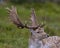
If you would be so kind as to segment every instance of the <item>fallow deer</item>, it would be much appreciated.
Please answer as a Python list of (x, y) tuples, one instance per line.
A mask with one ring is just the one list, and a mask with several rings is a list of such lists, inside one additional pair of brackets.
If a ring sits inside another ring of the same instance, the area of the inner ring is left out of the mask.
[(10, 18), (15, 25), (19, 28), (24, 29), (25, 28), (30, 30), (31, 34), (30, 38), (29, 39), (29, 47), (27, 48), (60, 48), (60, 37), (58, 36), (48, 36), (48, 34), (44, 32), (44, 28), (42, 27), (45, 25), (40, 25), (36, 23), (36, 17), (34, 9), (32, 9), (31, 15), (31, 19), (30, 17), (32, 24), (31, 22), (31, 26), (27, 25), (28, 24), (24, 24), (20, 21), (22, 20), (19, 20), (17, 12), (16, 7), (12, 6), (11, 8), (7, 8), (9, 15)]

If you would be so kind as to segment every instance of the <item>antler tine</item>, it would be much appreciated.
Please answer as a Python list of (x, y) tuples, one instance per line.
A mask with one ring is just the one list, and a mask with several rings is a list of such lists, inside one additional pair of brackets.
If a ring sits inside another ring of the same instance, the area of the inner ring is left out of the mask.
[(32, 26), (36, 26), (37, 24), (36, 20), (36, 16), (34, 8), (31, 8), (31, 16)]
[(20, 20), (19, 20), (17, 12), (16, 7), (12, 6), (10, 10), (10, 8), (7, 8), (7, 9), (9, 13), (10, 18), (15, 25), (17, 25), (17, 27), (25, 28), (24, 27), (24, 26)]

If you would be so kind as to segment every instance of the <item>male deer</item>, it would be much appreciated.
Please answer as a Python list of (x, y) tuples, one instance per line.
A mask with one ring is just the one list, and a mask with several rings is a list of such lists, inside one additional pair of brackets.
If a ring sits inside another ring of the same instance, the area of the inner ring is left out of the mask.
[(36, 23), (36, 19), (35, 15), (36, 17), (34, 9), (32, 9), (31, 15), (31, 19), (30, 17), (32, 24), (31, 26), (26, 25), (28, 24), (24, 24), (20, 21), (22, 20), (19, 20), (17, 12), (16, 7), (12, 6), (11, 8), (7, 8), (10, 18), (14, 24), (18, 27), (22, 29), (26, 28), (30, 30), (31, 34), (30, 38), (29, 39), (29, 48), (60, 48), (60, 37), (56, 36), (51, 36), (47, 37), (49, 36), (44, 32), (44, 28), (42, 27), (45, 25), (39, 25)]

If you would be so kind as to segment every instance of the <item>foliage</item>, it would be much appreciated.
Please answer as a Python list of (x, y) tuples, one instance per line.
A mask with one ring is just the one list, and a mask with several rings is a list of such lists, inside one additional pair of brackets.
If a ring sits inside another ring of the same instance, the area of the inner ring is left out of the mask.
[(24, 3), (45, 3), (47, 1), (45, 0), (10, 0), (11, 2), (19, 4)]
[(10, 0), (11, 2), (19, 4), (26, 2), (26, 0)]
[(42, 3), (51, 2), (55, 3), (60, 4), (60, 0), (9, 0), (13, 3), (21, 4), (28, 3)]

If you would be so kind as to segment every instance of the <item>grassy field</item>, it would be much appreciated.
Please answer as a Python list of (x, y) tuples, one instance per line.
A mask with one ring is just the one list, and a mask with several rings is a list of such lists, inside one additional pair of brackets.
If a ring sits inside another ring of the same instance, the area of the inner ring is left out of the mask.
[[(56, 4), (50, 3), (46, 3), (48, 4), (35, 4), (29, 5), (31, 4), (27, 4), (23, 5), (25, 4), (21, 5), (15, 5), (17, 8), (19, 16), (23, 23), (25, 23), (26, 20), (29, 24), (30, 10), (30, 8), (33, 7), (35, 8), (36, 14), (38, 16), (36, 16), (38, 20), (39, 24), (40, 23), (42, 22), (46, 24), (45, 29), (46, 32), (50, 35), (56, 35), (60, 36), (60, 6)], [(7, 13), (7, 10), (4, 8), (9, 7), (13, 4), (7, 4), (5, 5), (0, 5), (0, 48), (28, 48), (28, 39), (30, 34), (29, 30), (25, 29), (18, 29), (10, 20), (9, 22), (9, 18), (7, 17), (9, 17)]]

